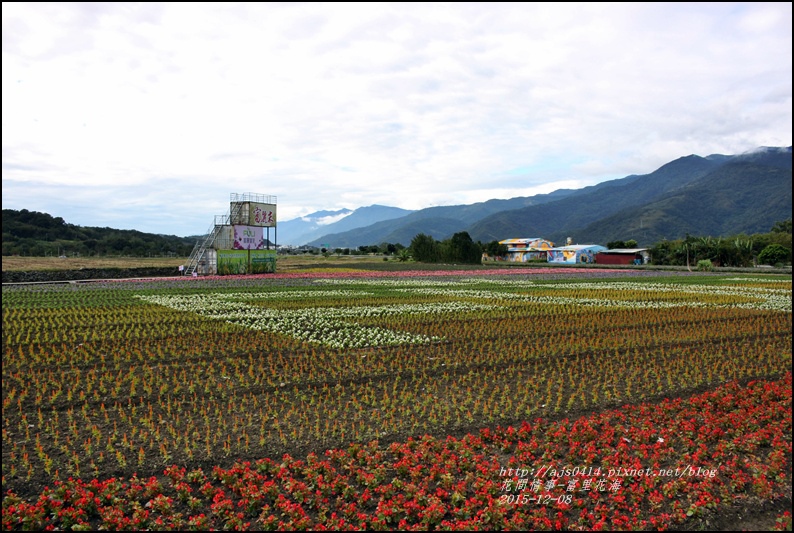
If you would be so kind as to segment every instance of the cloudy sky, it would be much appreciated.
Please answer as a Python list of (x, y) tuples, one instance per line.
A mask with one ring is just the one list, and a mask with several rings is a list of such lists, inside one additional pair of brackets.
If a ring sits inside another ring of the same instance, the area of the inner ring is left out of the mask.
[(681, 156), (742, 153), (760, 146), (792, 145), (792, 3), (629, 3), (295, 4), (2, 3), (2, 207), (46, 212), (82, 226), (103, 226), (179, 235), (201, 234), (229, 207), (230, 192), (277, 195), (279, 220), (287, 220), (319, 210), (380, 204), (412, 209), (532, 195), (562, 188), (577, 188), (633, 174), (646, 174)]

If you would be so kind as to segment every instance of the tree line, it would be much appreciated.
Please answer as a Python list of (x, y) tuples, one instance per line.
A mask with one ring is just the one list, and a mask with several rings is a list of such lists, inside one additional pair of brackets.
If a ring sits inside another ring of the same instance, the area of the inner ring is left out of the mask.
[[(409, 249), (412, 258), (417, 261), (432, 263), (438, 262), (472, 264), (481, 264), (483, 252), (493, 248), (495, 243), (498, 252), (500, 246), (496, 240), (488, 245), (484, 245), (480, 242), (474, 242), (467, 231), (455, 233), (450, 239), (437, 241), (431, 236), (421, 233), (415, 236), (412, 240)], [(506, 247), (501, 251), (506, 252)]]
[(685, 238), (657, 243), (649, 250), (653, 264), (662, 265), (696, 265), (702, 262), (708, 262), (714, 266), (731, 267), (751, 267), (757, 264), (774, 265), (790, 264), (792, 260), (792, 219), (776, 222), (768, 233), (748, 235), (742, 234), (726, 237), (698, 237), (687, 234)]
[(115, 255), (140, 257), (155, 256), (168, 256), (185, 257), (189, 255), (195, 245), (196, 237), (181, 237), (166, 235), (150, 234), (134, 230), (121, 230), (109, 228), (84, 227), (66, 223), (62, 218), (35, 211), (2, 209), (2, 255), (47, 256), (100, 256)]
[[(682, 239), (659, 242), (649, 249), (652, 265), (667, 265), (694, 266), (702, 262), (709, 262), (712, 266), (735, 267), (751, 267), (757, 264), (776, 265), (790, 264), (792, 259), (792, 219), (776, 222), (768, 233), (748, 235), (742, 234), (726, 237), (700, 237), (688, 235)], [(467, 232), (460, 232), (443, 241), (436, 241), (431, 235), (419, 234), (414, 237), (407, 251), (414, 260), (422, 262), (480, 263), (483, 252), (493, 257), (503, 255), (507, 252), (507, 247), (494, 240), (486, 244), (473, 241)], [(636, 248), (637, 242), (633, 240), (624, 241), (616, 240), (607, 243), (608, 249), (625, 248)]]

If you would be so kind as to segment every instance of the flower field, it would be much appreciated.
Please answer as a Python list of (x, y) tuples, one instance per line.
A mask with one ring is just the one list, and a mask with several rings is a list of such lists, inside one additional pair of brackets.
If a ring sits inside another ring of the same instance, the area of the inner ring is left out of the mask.
[(382, 529), (711, 529), (736, 523), (737, 516), (765, 512), (790, 529), (791, 477), (791, 277), (565, 269), (471, 270), (467, 271), (347, 272), (3, 287), (3, 529)]

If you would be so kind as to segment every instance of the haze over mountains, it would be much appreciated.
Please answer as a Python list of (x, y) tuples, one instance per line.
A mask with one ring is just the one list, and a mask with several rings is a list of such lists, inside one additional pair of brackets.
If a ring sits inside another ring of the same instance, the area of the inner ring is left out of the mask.
[(364, 227), (371, 225), (375, 223), (402, 217), (412, 212), (412, 211), (399, 208), (376, 205), (362, 207), (355, 210), (345, 209), (334, 211), (319, 211), (306, 216), (278, 223), (278, 238), (280, 243), (295, 244), (302, 245), (320, 239), (328, 233), (328, 228), (333, 228), (332, 232), (337, 233)]
[(763, 147), (751, 152), (735, 155), (686, 156), (673, 161), (648, 174), (630, 176), (575, 190), (558, 190), (548, 194), (489, 201), (466, 205), (432, 207), (415, 211), (375, 205), (352, 210), (322, 211), (304, 217), (278, 223), (278, 244), (303, 245), (334, 248), (353, 248), (386, 242), (409, 245), (415, 235), (422, 233), (443, 241), (458, 232), (467, 231), (474, 241), (488, 242), (510, 238), (541, 237), (561, 244), (569, 236), (577, 243), (603, 243), (613, 240), (636, 240), (640, 246), (650, 246), (661, 240), (683, 238), (687, 234), (713, 237), (767, 232), (775, 222), (790, 218), (792, 209), (792, 146), (786, 147)]

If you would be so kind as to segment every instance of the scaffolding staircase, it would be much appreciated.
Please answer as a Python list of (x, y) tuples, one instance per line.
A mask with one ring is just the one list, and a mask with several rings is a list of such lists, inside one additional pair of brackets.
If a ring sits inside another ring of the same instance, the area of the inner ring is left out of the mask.
[(199, 239), (194, 246), (183, 271), (183, 275), (188, 276), (193, 276), (197, 271), (202, 259), (205, 255), (208, 249), (211, 249), (222, 230), (224, 226), (231, 225), (232, 221), (238, 219), (243, 204), (239, 202), (231, 202), (229, 212), (225, 215), (216, 215), (213, 225), (207, 231), (203, 239)]

